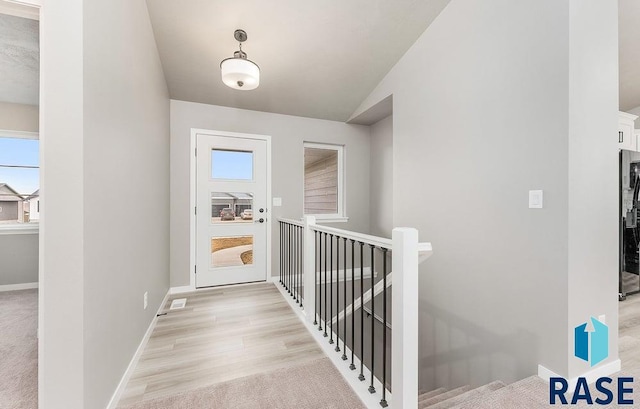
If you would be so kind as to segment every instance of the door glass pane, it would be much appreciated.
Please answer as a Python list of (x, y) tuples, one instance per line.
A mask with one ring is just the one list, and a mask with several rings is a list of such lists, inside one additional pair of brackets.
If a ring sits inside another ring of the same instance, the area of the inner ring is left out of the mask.
[(253, 264), (253, 236), (229, 236), (225, 237), (213, 237), (211, 240), (211, 264), (213, 268), (220, 267), (226, 267), (250, 265)]
[(253, 152), (242, 151), (220, 150), (213, 149), (211, 153), (211, 172), (213, 179), (240, 180), (253, 180)]
[(235, 223), (253, 223), (253, 193), (225, 192), (211, 192), (211, 220), (213, 224), (222, 223), (226, 224)]

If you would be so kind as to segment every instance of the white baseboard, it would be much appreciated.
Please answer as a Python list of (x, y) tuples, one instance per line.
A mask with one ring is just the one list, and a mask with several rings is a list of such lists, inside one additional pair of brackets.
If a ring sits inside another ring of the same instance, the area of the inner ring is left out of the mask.
[(162, 311), (170, 295), (170, 289), (163, 299), (156, 313), (156, 315), (151, 322), (133, 357), (132, 358), (115, 391), (106, 409), (116, 409), (121, 398), (137, 364), (157, 323), (158, 316)]
[(31, 289), (35, 289), (39, 287), (39, 282), (35, 282), (33, 283), (12, 284), (10, 285), (0, 285), (0, 292), (13, 291)]
[(196, 291), (195, 290), (195, 289), (190, 286), (181, 286), (177, 287), (172, 287), (169, 289), (169, 293), (170, 295), (183, 293)]
[[(621, 363), (620, 358), (616, 360), (608, 363), (586, 372), (580, 375), (567, 380), (569, 385), (568, 390), (573, 391), (577, 383), (577, 379), (580, 377), (586, 378), (588, 384), (592, 384), (599, 378), (611, 375), (621, 370)], [(538, 365), (538, 376), (547, 382), (549, 382), (551, 377), (563, 377), (541, 365)]]

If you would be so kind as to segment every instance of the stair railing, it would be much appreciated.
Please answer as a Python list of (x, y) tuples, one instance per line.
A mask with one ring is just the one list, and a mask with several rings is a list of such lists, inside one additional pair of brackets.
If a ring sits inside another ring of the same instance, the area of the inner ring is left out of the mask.
[(418, 408), (418, 265), (432, 254), (431, 243), (418, 243), (418, 231), (412, 228), (395, 228), (390, 239), (319, 225), (313, 216), (305, 216), (304, 222), (279, 218), (280, 236), (280, 283), (304, 310), (307, 326), (321, 332), (336, 353), (341, 353), (342, 360), (360, 381), (367, 381), (369, 393), (379, 395), (381, 407)]

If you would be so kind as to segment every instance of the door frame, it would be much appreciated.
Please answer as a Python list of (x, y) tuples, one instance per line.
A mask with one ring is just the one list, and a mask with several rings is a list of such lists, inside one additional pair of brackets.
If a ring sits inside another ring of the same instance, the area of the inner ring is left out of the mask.
[[(272, 219), (271, 215), (272, 193), (271, 150), (271, 136), (267, 135), (253, 134), (232, 132), (211, 130), (196, 128), (191, 128), (190, 147), (190, 186), (189, 190), (190, 202), (190, 278), (189, 291), (196, 291), (196, 275), (195, 271), (196, 267), (196, 217), (195, 213), (197, 188), (196, 163), (196, 139), (197, 135), (217, 136), (245, 139), (261, 140), (266, 142), (267, 183), (266, 212), (266, 252), (265, 281), (269, 281), (271, 274), (271, 259)], [(204, 290), (211, 288), (211, 286), (203, 289)]]

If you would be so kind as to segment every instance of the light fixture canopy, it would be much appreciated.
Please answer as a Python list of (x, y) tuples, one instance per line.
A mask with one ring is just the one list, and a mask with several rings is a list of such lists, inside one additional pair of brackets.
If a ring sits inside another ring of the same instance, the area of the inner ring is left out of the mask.
[(234, 32), (234, 37), (239, 43), (239, 50), (234, 52), (234, 56), (223, 60), (220, 65), (222, 81), (231, 88), (239, 90), (252, 90), (258, 87), (260, 82), (260, 70), (257, 64), (252, 61), (247, 59), (247, 54), (242, 51), (242, 43), (247, 40), (247, 35), (244, 30), (238, 29)]

